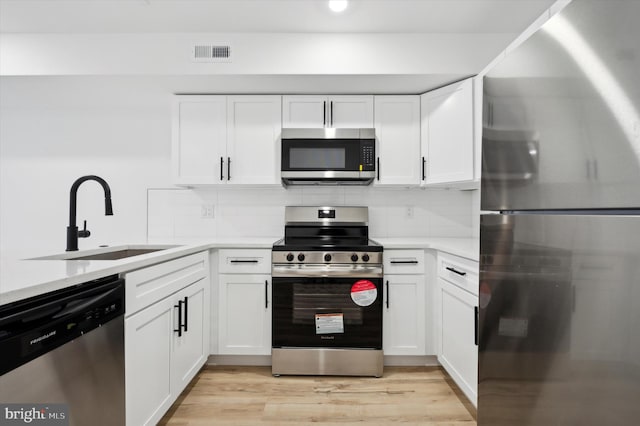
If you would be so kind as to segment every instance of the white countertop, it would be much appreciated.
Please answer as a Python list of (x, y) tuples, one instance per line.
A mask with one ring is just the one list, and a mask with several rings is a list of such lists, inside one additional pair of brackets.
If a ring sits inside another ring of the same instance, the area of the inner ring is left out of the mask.
[(380, 238), (372, 237), (372, 239), (380, 243), (386, 249), (432, 249), (442, 251), (476, 261), (479, 261), (479, 239), (475, 238), (455, 238), (433, 237), (412, 237)]
[[(243, 238), (191, 241), (187, 244), (152, 253), (116, 260), (64, 260), (56, 259), (50, 260), (8, 256), (5, 252), (0, 260), (0, 305), (2, 305), (93, 280), (110, 275), (123, 273), (205, 250), (220, 248), (271, 248), (278, 237), (270, 238)], [(116, 249), (139, 248), (161, 248), (167, 246), (162, 244), (129, 244), (80, 251), (84, 255), (95, 254)], [(185, 243), (185, 241), (166, 241), (172, 245)]]
[[(0, 260), (0, 305), (10, 303), (41, 294), (90, 281), (106, 276), (130, 271), (209, 249), (224, 248), (261, 248), (270, 249), (279, 236), (258, 238), (227, 238), (200, 240), (163, 241), (152, 244), (131, 244), (86, 250), (81, 250), (83, 255), (93, 254), (117, 249), (136, 248), (163, 248), (168, 244), (182, 244), (178, 246), (147, 254), (116, 260), (68, 260), (52, 259), (46, 260), (23, 256), (19, 258), (7, 256), (5, 252)], [(478, 261), (479, 252), (479, 240), (468, 238), (377, 238), (371, 238), (380, 243), (387, 249), (436, 249)]]

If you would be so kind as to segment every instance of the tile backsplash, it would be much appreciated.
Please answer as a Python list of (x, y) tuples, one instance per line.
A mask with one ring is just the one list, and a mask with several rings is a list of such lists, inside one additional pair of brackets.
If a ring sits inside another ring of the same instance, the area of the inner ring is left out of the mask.
[(179, 239), (214, 237), (266, 237), (279, 236), (283, 233), (284, 221), (284, 207), (288, 205), (345, 205), (368, 206), (370, 233), (371, 237), (473, 237), (477, 213), (474, 207), (474, 191), (408, 189), (404, 188), (352, 187), (236, 188), (230, 186), (210, 189), (148, 189), (147, 232), (149, 242)]

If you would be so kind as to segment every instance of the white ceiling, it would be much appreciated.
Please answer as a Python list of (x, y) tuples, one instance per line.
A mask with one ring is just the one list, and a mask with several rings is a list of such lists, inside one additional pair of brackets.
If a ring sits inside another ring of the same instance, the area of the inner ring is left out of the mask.
[(317, 32), (386, 33), (520, 33), (555, 0), (351, 0), (348, 8), (343, 14), (335, 14), (328, 9), (326, 0), (0, 0), (0, 33), (179, 33), (210, 32), (304, 33)]
[[(393, 52), (380, 52), (382, 69), (385, 62), (395, 64), (401, 72), (378, 72), (375, 66), (366, 74), (338, 72), (322, 74), (304, 71), (298, 75), (281, 64), (275, 72), (254, 71), (255, 76), (232, 72), (225, 75), (190, 75), (180, 72), (172, 73), (160, 65), (153, 74), (166, 74), (152, 79), (157, 89), (178, 93), (421, 93), (479, 72), (556, 0), (352, 0), (345, 14), (335, 14), (328, 9), (328, 0), (0, 0), (0, 33), (4, 33), (4, 61), (45, 61), (49, 69), (57, 70), (62, 57), (65, 64), (80, 63), (83, 67), (64, 73), (31, 71), (30, 65), (14, 75), (101, 75), (94, 71), (85, 73), (84, 69), (97, 67), (96, 62), (86, 56), (88, 51), (63, 43), (60, 38), (71, 34), (77, 40), (92, 40), (92, 36), (117, 37), (121, 34), (129, 38), (167, 36), (172, 40), (186, 34), (208, 33), (215, 34), (246, 35), (260, 41), (260, 34), (286, 34), (290, 39), (311, 41), (314, 32), (329, 38), (333, 33), (388, 34), (406, 34), (422, 41), (411, 46), (405, 45)], [(126, 46), (115, 46), (111, 51), (112, 64), (118, 64), (126, 71), (112, 72), (105, 66), (103, 76), (140, 74), (134, 68), (125, 68), (129, 62)], [(236, 45), (237, 63), (247, 64), (245, 70), (266, 63), (260, 52), (254, 52), (252, 57)], [(399, 54), (404, 62), (391, 63), (387, 53)], [(454, 48), (439, 41), (448, 37), (459, 41)], [(173, 65), (185, 66), (175, 54)], [(155, 59), (164, 64), (167, 59), (162, 56)], [(301, 52), (313, 52), (313, 45)], [(369, 50), (377, 52), (378, 46), (370, 46)], [(422, 64), (422, 70), (415, 71), (417, 64)], [(113, 85), (125, 80), (115, 79)]]

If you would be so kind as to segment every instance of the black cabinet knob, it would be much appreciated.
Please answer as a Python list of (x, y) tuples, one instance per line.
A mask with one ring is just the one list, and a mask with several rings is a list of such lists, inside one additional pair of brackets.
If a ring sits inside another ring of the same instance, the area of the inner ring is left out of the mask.
[(298, 255), (298, 261), (302, 262), (303, 261), (305, 260), (305, 255), (301, 253), (299, 254)]
[(288, 253), (286, 256), (287, 261), (293, 261), (294, 259), (294, 255), (292, 253)]
[(353, 254), (351, 255), (351, 259), (353, 262), (357, 262), (358, 258), (358, 255), (357, 254)]
[(368, 262), (370, 259), (370, 258), (368, 254), (364, 254), (362, 257), (362, 259), (364, 262)]
[(332, 258), (331, 254), (326, 254), (324, 255), (324, 259), (326, 262), (330, 262)]

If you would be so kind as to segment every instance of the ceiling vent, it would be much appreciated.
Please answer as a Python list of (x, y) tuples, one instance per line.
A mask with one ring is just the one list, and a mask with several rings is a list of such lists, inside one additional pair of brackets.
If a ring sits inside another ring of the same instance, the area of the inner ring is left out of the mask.
[(217, 63), (226, 63), (231, 62), (231, 45), (224, 43), (226, 44), (197, 44), (192, 47), (192, 59), (194, 62)]

